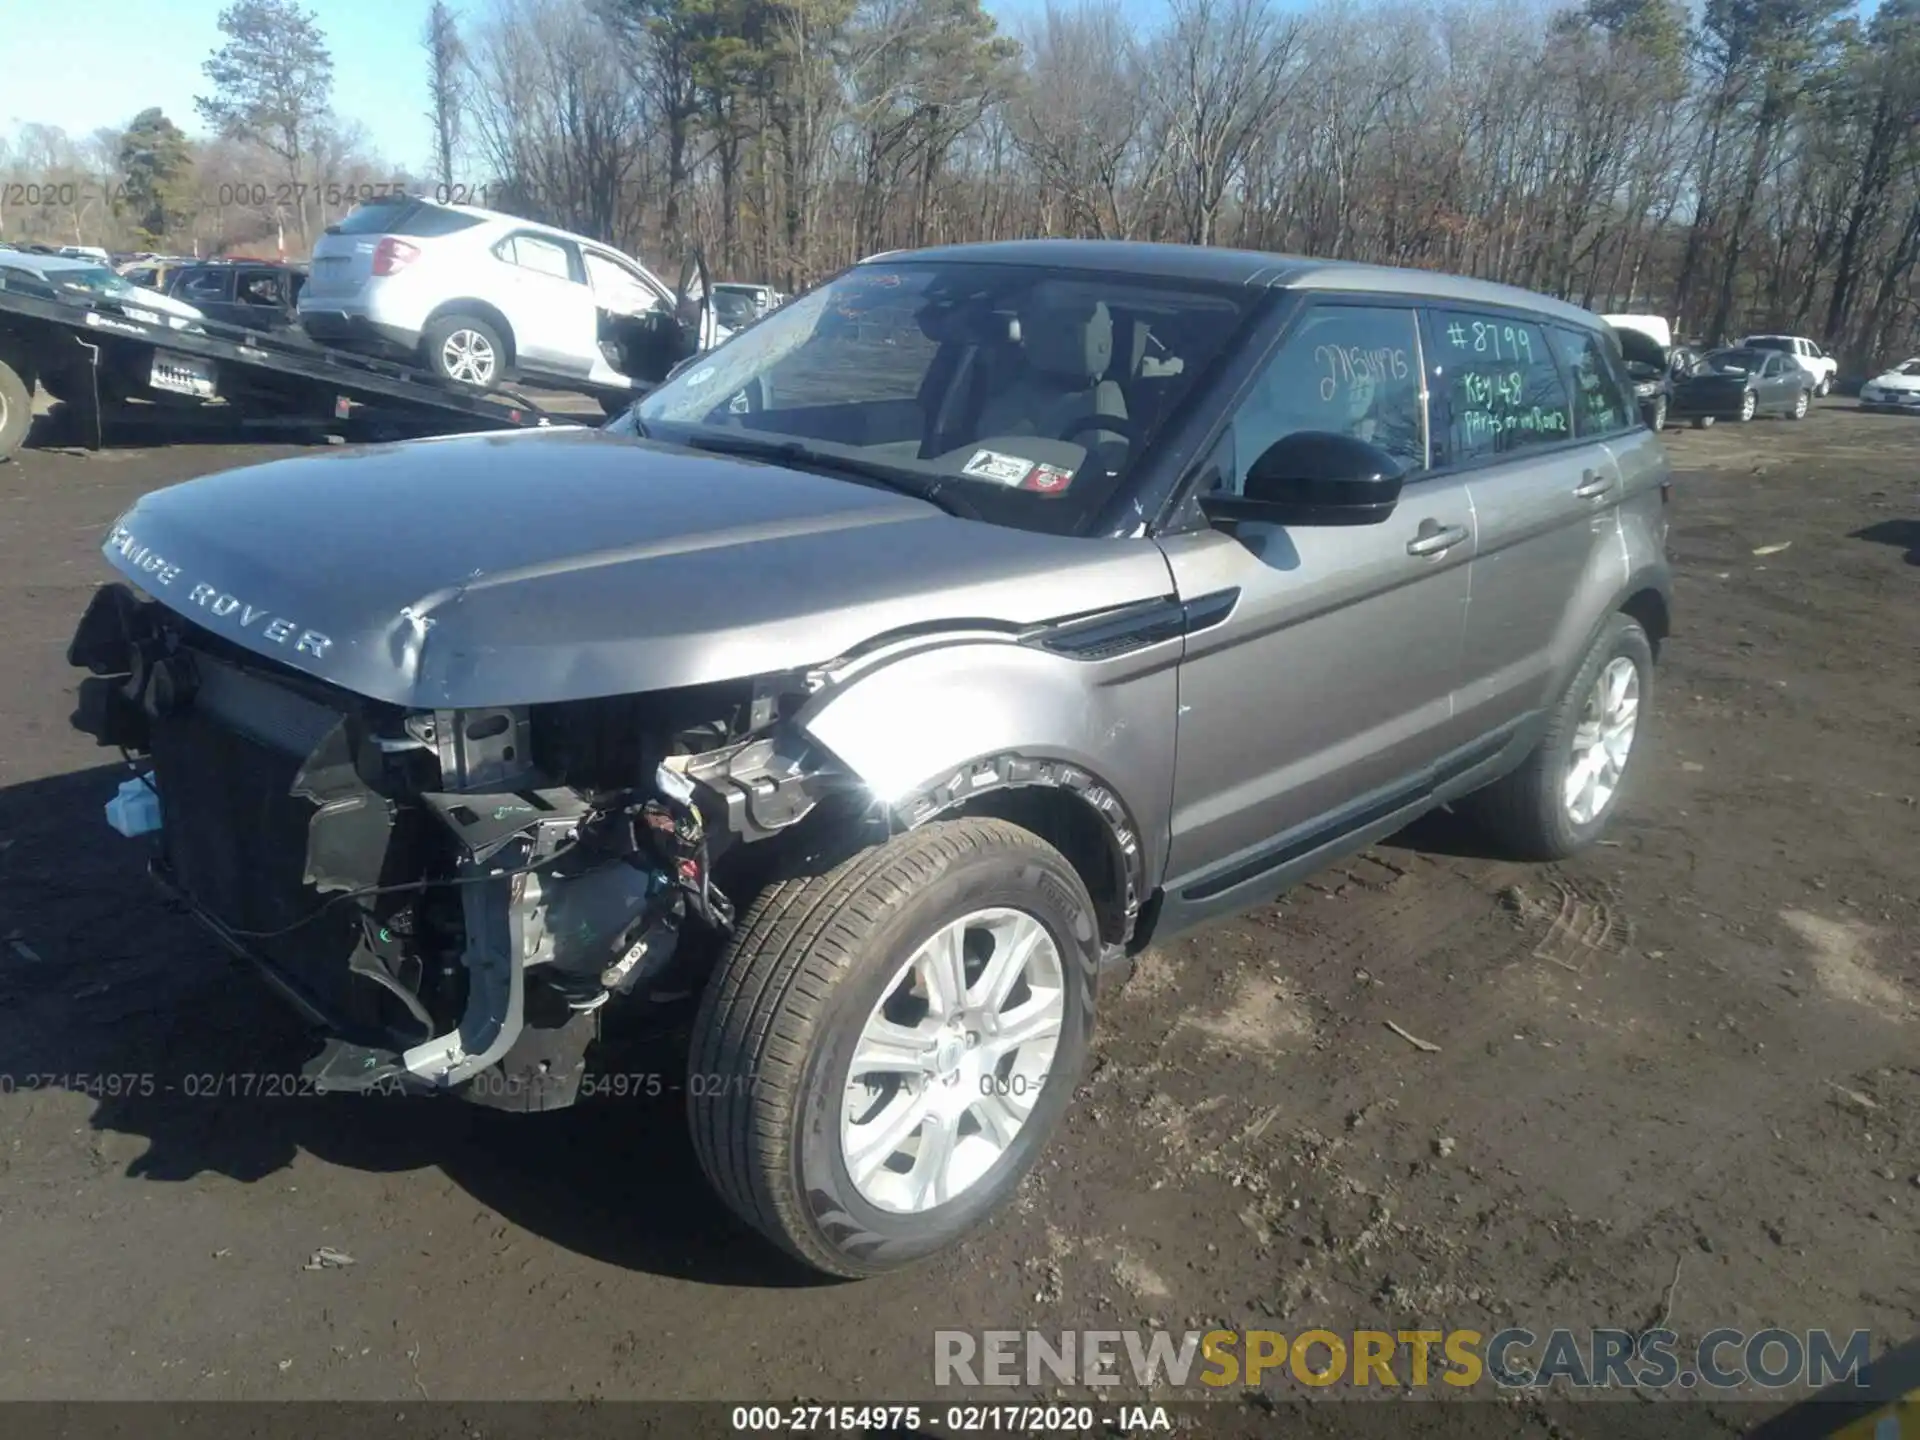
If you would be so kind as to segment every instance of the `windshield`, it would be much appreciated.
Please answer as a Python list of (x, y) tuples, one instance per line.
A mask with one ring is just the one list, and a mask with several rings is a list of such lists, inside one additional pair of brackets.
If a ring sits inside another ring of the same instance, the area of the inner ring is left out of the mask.
[(1060, 534), (1082, 533), (1147, 454), (1164, 423), (1236, 336), (1255, 292), (1193, 285), (1154, 277), (911, 259), (856, 267), (775, 311), (650, 394), (615, 428), (684, 443), (785, 445), (791, 458), (830, 473), (837, 458), (871, 478), (886, 466), (911, 490), (935, 489), (989, 521)]
[(1909, 377), (1920, 377), (1920, 357), (1906, 362), (1896, 370), (1899, 375)]
[(90, 296), (103, 296), (115, 299), (136, 299), (136, 286), (106, 266), (62, 266), (38, 270), (39, 277), (56, 292)]

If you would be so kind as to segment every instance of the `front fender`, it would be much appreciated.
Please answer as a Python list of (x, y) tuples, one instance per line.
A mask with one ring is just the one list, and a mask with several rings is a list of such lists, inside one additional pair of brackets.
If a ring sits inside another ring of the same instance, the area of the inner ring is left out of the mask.
[[(941, 809), (972, 792), (1006, 784), (1045, 784), (1078, 791), (1113, 825), (1132, 830), (1134, 882), (1143, 889), (1158, 884), (1165, 863), (1177, 717), (1178, 636), (1110, 658), (1074, 658), (1011, 637), (974, 639), (922, 648), (861, 671), (817, 696), (796, 718), (801, 729), (832, 754), (881, 802), (910, 824), (925, 814), (931, 797)], [(1099, 790), (1110, 794), (1119, 814), (1100, 802)]]

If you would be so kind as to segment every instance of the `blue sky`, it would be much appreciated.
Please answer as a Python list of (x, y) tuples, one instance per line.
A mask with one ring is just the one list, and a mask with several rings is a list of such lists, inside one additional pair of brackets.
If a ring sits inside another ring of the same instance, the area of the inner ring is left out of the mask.
[[(95, 0), (59, 5), (31, 5), (28, 0), (3, 0), (27, 7), (32, 17), (3, 27), (4, 80), (0, 80), (0, 132), (11, 138), (23, 122), (53, 123), (78, 139), (103, 126), (122, 126), (144, 107), (157, 104), (189, 133), (203, 133), (192, 99), (207, 88), (200, 66), (222, 40), (217, 28), (220, 0)], [(387, 161), (422, 168), (430, 152), (424, 54), (418, 42), (430, 0), (305, 0), (329, 39), (334, 61), (334, 107), (341, 115), (360, 121)], [(456, 0), (456, 10), (476, 10), (475, 0)]]
[[(122, 126), (142, 108), (157, 104), (189, 133), (202, 133), (192, 98), (206, 89), (201, 64), (218, 45), (219, 0), (70, 0), (63, 4), (32, 4), (30, 0), (0, 0), (0, 8), (26, 7), (0, 28), (0, 135), (10, 140), (27, 121), (56, 125), (80, 139), (105, 126)], [(329, 39), (335, 65), (334, 108), (341, 116), (360, 121), (385, 160), (425, 172), (430, 151), (424, 55), (419, 42), (430, 0), (304, 0)], [(987, 0), (987, 8), (1006, 22), (1037, 5), (1036, 0)], [(489, 9), (489, 0), (452, 0), (463, 18)]]

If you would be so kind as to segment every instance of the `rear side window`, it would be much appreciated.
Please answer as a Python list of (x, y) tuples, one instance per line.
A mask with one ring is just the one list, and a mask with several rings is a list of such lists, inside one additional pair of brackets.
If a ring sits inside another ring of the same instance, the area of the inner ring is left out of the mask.
[(1457, 465), (1499, 457), (1537, 446), (1561, 443), (1574, 436), (1570, 399), (1544, 329), (1539, 323), (1511, 314), (1443, 308), (1432, 312), (1432, 342), (1428, 351), (1439, 409), (1435, 419), (1436, 464)]
[(1625, 431), (1633, 422), (1629, 393), (1620, 381), (1616, 366), (1601, 336), (1592, 332), (1574, 331), (1553, 327), (1552, 339), (1569, 373), (1573, 388), (1573, 414), (1576, 436), (1596, 437)]
[(528, 234), (517, 234), (507, 238), (495, 247), (495, 253), (509, 264), (565, 280), (573, 279), (568, 249), (565, 245), (545, 238)]
[(1421, 405), (1416, 324), (1413, 310), (1374, 306), (1322, 305), (1310, 310), (1269, 361), (1231, 421), (1231, 464), (1223, 467), (1229, 489), (1241, 494), (1247, 471), (1267, 448), (1290, 434), (1311, 431), (1343, 433), (1365, 440), (1391, 453), (1417, 471), (1426, 468), (1426, 442)]

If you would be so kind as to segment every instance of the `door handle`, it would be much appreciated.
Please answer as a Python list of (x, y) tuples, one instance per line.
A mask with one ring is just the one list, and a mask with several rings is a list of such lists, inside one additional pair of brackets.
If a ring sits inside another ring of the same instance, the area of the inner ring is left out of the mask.
[(1461, 526), (1443, 526), (1430, 518), (1421, 522), (1415, 538), (1407, 543), (1406, 550), (1409, 555), (1418, 557), (1437, 556), (1467, 540), (1469, 536), (1468, 530)]
[(1606, 494), (1612, 487), (1612, 481), (1609, 475), (1589, 469), (1582, 473), (1581, 483), (1574, 488), (1573, 495), (1583, 498), (1590, 498)]

